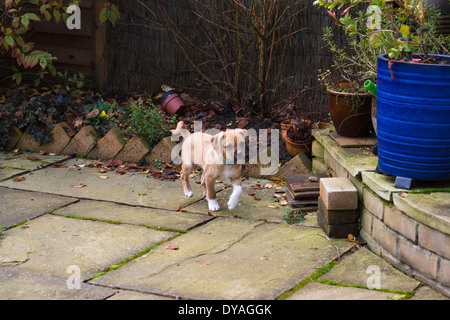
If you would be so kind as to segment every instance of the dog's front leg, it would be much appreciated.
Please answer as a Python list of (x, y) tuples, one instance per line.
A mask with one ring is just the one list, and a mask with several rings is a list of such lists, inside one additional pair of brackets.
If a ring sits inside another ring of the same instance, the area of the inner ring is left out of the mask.
[(208, 176), (207, 177), (205, 172), (204, 177), (204, 179), (206, 187), (206, 198), (208, 202), (208, 205), (209, 211), (215, 212), (220, 210), (220, 207), (217, 201), (216, 194), (214, 187), (214, 185), (215, 179), (212, 178)]
[(231, 181), (233, 188), (233, 192), (230, 197), (229, 199), (228, 206), (229, 210), (231, 210), (235, 209), (239, 202), (242, 192), (242, 182), (240, 178), (238, 179), (231, 179)]

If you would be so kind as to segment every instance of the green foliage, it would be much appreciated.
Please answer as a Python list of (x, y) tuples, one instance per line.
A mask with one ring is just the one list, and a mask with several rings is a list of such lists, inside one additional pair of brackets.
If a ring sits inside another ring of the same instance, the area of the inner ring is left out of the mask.
[(297, 223), (301, 223), (305, 221), (306, 213), (303, 212), (299, 210), (294, 210), (290, 211), (286, 211), (282, 221), (290, 225), (293, 225)]
[(141, 99), (136, 102), (131, 104), (130, 107), (129, 113), (130, 118), (128, 123), (130, 127), (126, 130), (131, 134), (136, 134), (141, 135), (148, 139), (151, 144), (155, 144), (165, 137), (170, 135), (169, 127), (176, 125), (176, 116), (174, 116), (167, 122), (162, 111), (152, 103), (145, 104)]
[(120, 111), (118, 104), (114, 101), (111, 103), (107, 102), (100, 98), (97, 102), (98, 103), (81, 106), (81, 108), (85, 114), (86, 118), (83, 122), (84, 124), (93, 126), (95, 128), (102, 134), (104, 134), (109, 130), (114, 127), (116, 118)]
[[(425, 6), (422, 0), (394, 0), (395, 4), (381, 0), (371, 1), (368, 10), (364, 12), (360, 11), (352, 17), (350, 11), (358, 6), (364, 0), (316, 0), (313, 4), (323, 6), (334, 19), (337, 25), (343, 28), (350, 38), (358, 38), (362, 46), (360, 50), (376, 48), (380, 48), (389, 55), (390, 59), (403, 59), (407, 61), (412, 61), (412, 53), (417, 52), (427, 55), (432, 52), (450, 54), (448, 49), (449, 37), (439, 36), (434, 33), (438, 14), (433, 6)], [(336, 8), (340, 9), (345, 8), (340, 19), (336, 18)]]
[[(30, 30), (30, 25), (32, 21), (54, 23), (66, 22), (69, 16), (66, 9), (71, 5), (79, 5), (81, 0), (73, 0), (69, 2), (61, 0), (5, 0), (4, 5), (0, 5), (0, 55), (4, 57), (7, 53), (16, 60), (17, 66), (12, 67), (13, 73), (12, 79), (18, 84), (22, 83), (23, 77), (19, 68), (25, 70), (34, 70), (36, 76), (34, 85), (38, 85), (43, 78), (48, 75), (56, 76), (57, 72), (53, 62), (58, 59), (50, 53), (42, 50), (33, 50), (35, 42), (26, 42), (27, 35)], [(116, 6), (107, 2), (100, 12), (100, 18), (101, 22), (110, 22), (114, 25), (120, 18), (120, 14)], [(38, 69), (32, 69), (38, 65)]]

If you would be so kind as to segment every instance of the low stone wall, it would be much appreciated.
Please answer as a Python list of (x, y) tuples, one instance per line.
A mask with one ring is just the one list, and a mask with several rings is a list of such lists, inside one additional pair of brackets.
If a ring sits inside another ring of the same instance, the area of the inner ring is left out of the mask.
[(314, 173), (328, 173), (336, 177), (345, 177), (350, 179), (357, 188), (360, 207), (360, 236), (365, 240), (372, 251), (383, 257), (400, 270), (428, 284), (444, 294), (450, 297), (450, 193), (439, 192), (439, 188), (450, 188), (450, 181), (440, 182), (421, 183), (416, 190), (433, 188), (433, 192), (427, 193), (411, 193), (407, 190), (394, 188), (395, 178), (375, 173), (378, 161), (377, 157), (366, 148), (341, 148), (337, 142), (328, 135), (334, 127), (314, 131), (313, 135), (316, 139), (313, 146), (312, 168)]
[(123, 162), (132, 163), (137, 163), (143, 160), (149, 161), (157, 159), (171, 163), (170, 151), (177, 144), (171, 140), (170, 137), (164, 139), (154, 148), (150, 148), (148, 142), (145, 138), (136, 136), (131, 139), (127, 139), (121, 130), (117, 128), (110, 131), (101, 139), (95, 130), (92, 126), (85, 126), (73, 137), (69, 136), (70, 127), (65, 122), (57, 124), (52, 131), (52, 137), (50, 142), (46, 143), (42, 143), (35, 141), (32, 135), (14, 128), (16, 134), (9, 142), (4, 149), (6, 151), (17, 149), (24, 151), (38, 152), (43, 151), (60, 155), (67, 155), (99, 160), (119, 159)]

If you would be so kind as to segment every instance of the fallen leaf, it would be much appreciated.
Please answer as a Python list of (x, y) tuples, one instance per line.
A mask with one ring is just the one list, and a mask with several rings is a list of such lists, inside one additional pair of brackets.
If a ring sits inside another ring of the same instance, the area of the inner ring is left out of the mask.
[(242, 119), (237, 126), (240, 129), (242, 129), (246, 127), (249, 123), (250, 122), (246, 119)]
[(278, 207), (274, 205), (268, 205), (268, 207), (273, 209), (277, 209)]
[(99, 109), (94, 109), (94, 110), (90, 112), (87, 114), (86, 115), (86, 119), (88, 119), (93, 118), (98, 116), (100, 112)]
[(354, 236), (351, 234), (349, 234), (348, 237), (348, 241), (352, 242), (356, 242), (356, 240), (355, 236)]
[(186, 210), (185, 211), (183, 206), (180, 206), (178, 210), (178, 212), (185, 212)]
[(209, 265), (209, 263), (203, 261), (199, 261), (199, 264), (202, 265)]
[(279, 203), (280, 206), (287, 206), (288, 204), (287, 200), (281, 200)]
[(399, 196), (403, 198), (407, 198), (408, 196), (409, 195), (405, 192), (401, 192), (400, 191)]
[(101, 173), (105, 173), (109, 171), (108, 170), (104, 168), (103, 168), (99, 169), (100, 174)]
[(107, 179), (110, 177), (108, 176), (98, 176), (98, 178), (103, 179)]
[(17, 182), (22, 182), (26, 180), (26, 178), (24, 177), (18, 177), (13, 180)]
[(77, 188), (83, 188), (88, 186), (84, 184), (79, 184), (77, 185), (72, 185), (72, 187)]
[(236, 219), (241, 219), (243, 218), (237, 215), (232, 216)]
[(14, 152), (13, 155), (13, 156), (17, 156), (22, 154), (22, 152), (20, 151), (16, 151), (18, 152)]
[(40, 155), (48, 155), (49, 153), (47, 151), (41, 150), (40, 153)]
[(33, 161), (39, 161), (42, 159), (33, 156), (29, 156), (25, 158), (28, 160)]
[(254, 200), (258, 201), (262, 201), (260, 200), (262, 199), (256, 196), (254, 196)]
[(254, 197), (255, 195), (255, 193), (254, 192), (250, 190), (248, 194), (250, 196)]
[(61, 168), (65, 166), (65, 163), (55, 163), (50, 166), (53, 168)]
[(173, 251), (179, 250), (179, 246), (171, 243), (169, 242), (165, 244), (165, 248), (168, 250), (175, 250)]
[(208, 212), (208, 216), (216, 217), (218, 216), (210, 212)]
[(267, 222), (267, 219), (260, 219), (257, 221)]

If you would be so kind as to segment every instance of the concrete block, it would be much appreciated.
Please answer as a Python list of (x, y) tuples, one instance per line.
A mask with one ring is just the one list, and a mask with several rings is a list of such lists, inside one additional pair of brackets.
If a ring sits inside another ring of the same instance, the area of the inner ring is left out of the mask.
[(150, 152), (150, 148), (149, 144), (145, 138), (139, 136), (135, 136), (127, 142), (127, 143), (115, 158), (119, 159), (123, 162), (128, 163), (136, 163), (140, 161)]
[(364, 208), (361, 211), (361, 228), (367, 232), (370, 236), (372, 234), (372, 230), (373, 216), (369, 211)]
[(248, 161), (243, 167), (242, 172), (242, 176), (246, 177), (259, 178), (264, 178), (271, 177), (279, 173), (279, 159), (275, 153), (273, 153), (270, 147), (267, 148), (260, 151), (258, 155)]
[(438, 268), (438, 260), (437, 256), (426, 250), (414, 245), (410, 242), (399, 239), (399, 259), (403, 262), (420, 272), (422, 274), (431, 279), (436, 279)]
[(356, 187), (352, 184), (350, 180), (346, 178), (326, 178), (320, 180), (320, 196), (323, 200), (327, 209), (332, 210), (356, 210), (358, 207), (358, 196)]
[(450, 260), (444, 259), (445, 258), (441, 259), (440, 267), (439, 282), (448, 287), (450, 287)]
[(350, 234), (356, 237), (359, 236), (359, 227), (357, 222), (353, 223), (345, 224), (339, 224), (331, 225), (327, 223), (324, 215), (319, 209), (317, 212), (317, 220), (319, 225), (329, 238), (347, 238)]
[(97, 143), (98, 134), (92, 126), (84, 126), (78, 133), (63, 150), (61, 154), (70, 155), (75, 155), (84, 157), (87, 156)]
[(97, 144), (88, 155), (88, 158), (93, 159), (107, 160), (112, 159), (122, 150), (126, 143), (125, 136), (122, 131), (118, 128), (114, 128), (107, 133)]
[(3, 147), (4, 151), (9, 151), (13, 150), (15, 146), (19, 141), (21, 138), (23, 134), (16, 126), (12, 126), (11, 138), (10, 139), (4, 148)]
[(395, 233), (385, 226), (383, 222), (378, 219), (374, 217), (372, 223), (372, 237), (375, 241), (379, 243), (383, 249), (389, 251), (392, 255), (396, 255), (397, 249), (397, 237)]
[(41, 142), (34, 139), (33, 135), (27, 132), (27, 131), (25, 132), (24, 132), (20, 139), (17, 143), (14, 148), (18, 149), (22, 151), (39, 152), (40, 150)]
[(373, 194), (372, 192), (367, 189), (364, 189), (363, 194), (363, 203), (364, 207), (381, 220), (383, 220), (384, 216), (384, 204), (382, 200), (378, 196)]
[(427, 249), (445, 257), (450, 260), (450, 236), (442, 233), (436, 230), (423, 225), (419, 224), (418, 232), (419, 236), (419, 245)]
[(169, 136), (160, 141), (151, 151), (150, 154), (145, 157), (145, 161), (150, 162), (154, 160), (158, 160), (163, 161), (167, 163), (172, 163), (172, 149), (179, 144), (175, 141), (171, 141), (172, 138), (173, 137)]
[(322, 159), (324, 158), (324, 154), (325, 150), (323, 145), (319, 142), (316, 140), (314, 140), (312, 144), (312, 155), (313, 157), (317, 157)]
[(326, 174), (329, 170), (323, 159), (319, 158), (313, 157), (312, 162), (312, 173), (317, 174)]
[[(397, 232), (414, 242), (416, 242), (416, 237), (417, 233), (416, 231), (417, 227), (417, 223), (399, 211), (394, 208), (389, 206), (384, 206), (384, 221), (387, 226)], [(450, 247), (450, 242), (449, 245)]]
[(285, 176), (289, 175), (304, 174), (308, 174), (311, 172), (312, 168), (312, 163), (308, 156), (304, 153), (300, 153), (300, 154), (292, 158), (291, 160), (281, 167), (275, 177), (280, 179), (284, 179)]
[(322, 213), (324, 217), (327, 224), (332, 225), (343, 224), (347, 224), (356, 222), (359, 215), (359, 210), (328, 210), (320, 196), (318, 199), (318, 208)]
[(50, 141), (41, 145), (40, 149), (49, 153), (61, 154), (64, 149), (69, 143), (71, 139), (67, 133), (72, 129), (64, 122), (57, 124), (54, 128), (51, 133), (52, 137)]

